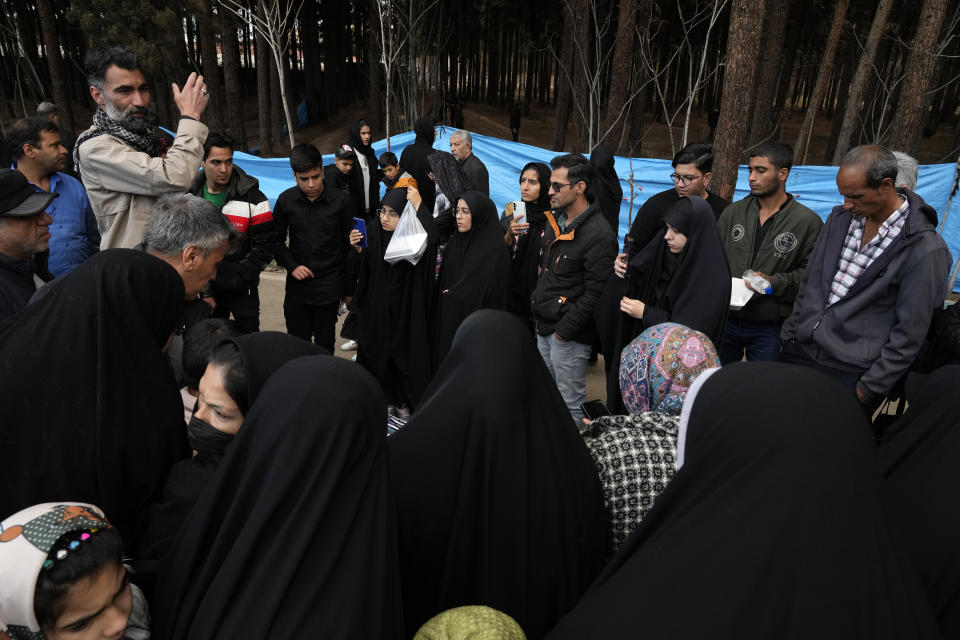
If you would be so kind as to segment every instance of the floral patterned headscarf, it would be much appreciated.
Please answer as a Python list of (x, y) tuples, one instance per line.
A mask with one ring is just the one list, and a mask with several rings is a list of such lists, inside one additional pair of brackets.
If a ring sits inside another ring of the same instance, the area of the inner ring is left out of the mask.
[(670, 415), (680, 415), (686, 393), (693, 381), (705, 370), (719, 367), (719, 360), (715, 346), (705, 334), (676, 323), (662, 323), (649, 328), (632, 341), (622, 352), (619, 374), (620, 386), (623, 402), (629, 413), (634, 414), (654, 411)]
[[(10, 516), (0, 523), (0, 618), (0, 638), (16, 640), (42, 640), (43, 636), (34, 613), (34, 596), (39, 575), (48, 559), (48, 554), (62, 536), (73, 531), (81, 530), (95, 533), (98, 529), (110, 527), (99, 508), (92, 505), (80, 503), (61, 502), (35, 505)], [(66, 557), (75, 545), (57, 552)]]

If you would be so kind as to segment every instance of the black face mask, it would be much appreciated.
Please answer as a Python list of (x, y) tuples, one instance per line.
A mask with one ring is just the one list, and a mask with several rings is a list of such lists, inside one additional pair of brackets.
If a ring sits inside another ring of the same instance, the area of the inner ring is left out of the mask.
[(209, 455), (222, 454), (235, 436), (218, 430), (208, 423), (194, 416), (190, 421), (187, 428), (187, 435), (190, 446), (200, 454)]

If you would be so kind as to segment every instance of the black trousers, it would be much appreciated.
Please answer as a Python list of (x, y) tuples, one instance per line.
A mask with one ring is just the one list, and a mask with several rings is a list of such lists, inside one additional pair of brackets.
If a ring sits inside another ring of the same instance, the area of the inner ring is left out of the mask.
[(232, 312), (234, 320), (248, 333), (259, 331), (260, 320), (259, 313), (259, 296), (257, 287), (252, 287), (251, 289), (237, 292), (216, 291), (214, 297), (217, 305), (211, 316), (219, 318), (229, 318)]
[(288, 333), (295, 336), (314, 343), (326, 349), (332, 354), (335, 342), (335, 331), (339, 301), (321, 305), (308, 304), (288, 300), (284, 300), (284, 314)]

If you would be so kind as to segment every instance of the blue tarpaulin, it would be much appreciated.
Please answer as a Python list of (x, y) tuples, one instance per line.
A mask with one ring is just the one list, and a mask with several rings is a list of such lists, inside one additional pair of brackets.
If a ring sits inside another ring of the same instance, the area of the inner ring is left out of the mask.
[[(558, 152), (477, 134), (473, 134), (473, 151), (487, 166), (490, 177), (490, 197), (501, 211), (508, 201), (519, 199), (519, 174), (522, 167), (529, 162), (538, 161), (548, 163)], [(673, 187), (669, 176), (672, 170), (669, 160), (615, 157), (615, 165), (624, 194), (620, 217), (619, 239), (621, 243), (637, 210), (652, 195)], [(939, 213), (941, 226), (940, 233), (948, 245), (955, 260), (960, 258), (960, 215), (947, 213), (947, 206), (957, 167), (951, 163), (920, 166), (917, 193)], [(825, 218), (842, 200), (835, 183), (837, 167), (829, 166), (794, 166), (786, 187), (801, 203)], [(259, 178), (262, 191), (274, 202), (279, 193), (295, 184), (287, 158), (268, 159), (237, 152), (234, 156), (235, 163), (248, 173)], [(391, 137), (391, 150), (399, 157), (404, 147), (413, 142), (414, 132), (408, 132)], [(735, 199), (740, 199), (749, 194), (746, 166), (740, 166)], [(454, 129), (441, 129), (433, 148), (449, 151), (449, 135)], [(378, 155), (388, 149), (385, 139), (372, 144)], [(333, 163), (333, 153), (324, 156), (324, 164)]]

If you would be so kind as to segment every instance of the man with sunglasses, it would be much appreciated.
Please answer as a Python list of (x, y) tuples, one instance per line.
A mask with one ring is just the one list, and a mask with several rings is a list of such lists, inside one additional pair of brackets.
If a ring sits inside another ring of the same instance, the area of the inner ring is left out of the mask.
[(586, 370), (592, 346), (597, 337), (597, 330), (593, 319), (594, 309), (610, 275), (612, 262), (617, 252), (616, 235), (602, 214), (598, 202), (588, 203), (585, 193), (592, 177), (592, 170), (588, 161), (580, 154), (565, 154), (551, 160), (552, 173), (549, 188), (551, 211), (546, 212), (547, 224), (543, 237), (541, 252), (541, 273), (531, 298), (531, 309), (535, 320), (538, 348), (575, 422), (579, 427), (583, 416), (581, 406), (586, 399)]
[(675, 202), (685, 196), (703, 197), (711, 207), (718, 219), (729, 202), (707, 190), (712, 178), (713, 149), (709, 144), (696, 142), (687, 145), (676, 154), (672, 161), (673, 172), (670, 176), (673, 182), (673, 188), (651, 196), (639, 210), (624, 242), (623, 253), (616, 257), (614, 268), (617, 275), (623, 279), (626, 272), (626, 266), (641, 249), (653, 239), (663, 232), (663, 217)]

